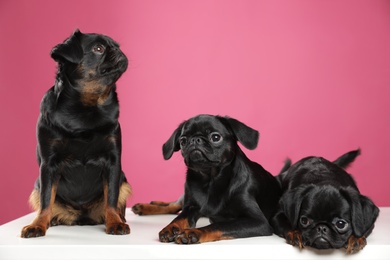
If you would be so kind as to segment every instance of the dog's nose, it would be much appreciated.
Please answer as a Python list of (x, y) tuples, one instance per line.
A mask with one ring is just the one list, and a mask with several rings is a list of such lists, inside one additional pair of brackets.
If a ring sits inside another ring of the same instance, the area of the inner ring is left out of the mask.
[(193, 144), (199, 144), (197, 145), (203, 144), (203, 142), (202, 138), (198, 137), (193, 137), (192, 139), (191, 137), (190, 143)]
[(319, 225), (317, 228), (317, 232), (321, 234), (326, 234), (328, 231), (328, 227), (325, 225)]

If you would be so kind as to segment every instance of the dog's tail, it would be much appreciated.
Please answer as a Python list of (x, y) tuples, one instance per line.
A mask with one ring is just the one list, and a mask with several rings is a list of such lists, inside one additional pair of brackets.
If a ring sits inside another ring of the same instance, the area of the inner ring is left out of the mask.
[(338, 158), (334, 161), (332, 162), (334, 163), (340, 167), (345, 169), (349, 167), (351, 163), (355, 160), (355, 158), (361, 154), (361, 152), (360, 147), (359, 149), (348, 152), (344, 154)]
[(287, 158), (284, 163), (284, 165), (277, 176), (276, 177), (276, 178), (278, 182), (280, 187), (282, 186), (282, 183), (284, 179), (287, 174), (287, 170), (291, 167), (292, 163), (291, 159)]
[(283, 174), (281, 173), (285, 172), (291, 167), (292, 163), (291, 159), (287, 158), (284, 163), (284, 165), (280, 171), (278, 175)]

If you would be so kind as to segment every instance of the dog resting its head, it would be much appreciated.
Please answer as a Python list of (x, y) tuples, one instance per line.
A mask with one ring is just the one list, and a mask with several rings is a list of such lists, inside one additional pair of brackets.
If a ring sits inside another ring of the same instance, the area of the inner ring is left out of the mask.
[[(212, 168), (221, 169), (230, 163), (234, 158), (237, 152), (237, 141), (241, 142), (247, 149), (255, 149), (258, 141), (259, 135), (258, 131), (250, 128), (233, 118), (207, 115), (206, 115), (199, 115), (184, 122), (175, 130), (169, 139), (163, 146), (163, 155), (166, 160), (170, 159), (174, 152), (181, 150), (186, 166), (192, 171), (205, 174), (210, 173)], [(181, 210), (184, 202), (184, 195), (174, 202), (169, 202), (153, 201), (147, 204), (141, 203), (136, 204), (131, 208), (135, 214), (144, 215), (167, 214), (175, 214)]]
[(68, 39), (54, 47), (51, 53), (52, 58), (58, 62), (58, 68), (55, 85), (47, 91), (41, 102), (41, 109), (37, 127), (37, 137), (38, 141), (37, 152), (40, 174), (30, 198), (30, 204), (39, 213), (32, 223), (22, 229), (21, 236), (26, 238), (44, 236), (48, 227), (56, 225), (81, 225), (106, 224), (106, 234), (127, 234), (131, 231), (125, 221), (126, 198), (131, 193), (131, 189), (121, 168), (121, 134), (118, 120), (119, 112), (119, 106), (116, 91), (116, 82), (127, 68), (128, 61), (116, 42), (104, 35), (98, 34), (83, 34), (77, 29)]
[(209, 169), (212, 167), (222, 167), (230, 163), (234, 157), (236, 152), (236, 145), (237, 141), (241, 142), (247, 149), (255, 149), (257, 145), (259, 134), (258, 132), (246, 126), (237, 120), (232, 118), (204, 115), (200, 115), (181, 124), (174, 132), (169, 139), (163, 146), (163, 154), (166, 161), (172, 156), (173, 152), (180, 150), (184, 158), (185, 164), (191, 169), (200, 171)]
[(357, 150), (345, 154), (333, 162), (320, 157), (308, 157), (299, 161), (281, 175), (281, 182), (284, 193), (280, 201), (281, 209), (274, 219), (275, 221), (273, 225), (277, 234), (286, 238), (287, 242), (300, 247), (307, 246), (319, 249), (342, 248), (347, 248), (347, 253), (356, 252), (364, 247), (366, 243), (366, 238), (371, 232), (374, 227), (374, 223), (380, 211), (368, 197), (361, 195), (352, 177), (344, 169), (361, 151)]
[[(258, 142), (259, 132), (232, 118), (208, 115), (198, 115), (180, 124), (163, 146), (163, 154), (165, 159), (170, 159), (174, 152), (181, 150), (187, 170), (183, 208), (180, 214), (166, 227), (159, 234), (160, 242), (173, 242), (181, 244), (188, 244), (255, 236), (272, 235), (272, 229), (267, 221), (275, 211), (280, 194), (280, 189), (275, 178), (261, 166), (247, 158), (236, 142), (240, 142), (247, 149), (255, 149)], [(209, 218), (212, 224), (201, 228), (195, 228), (197, 220), (202, 216)], [(145, 208), (149, 212), (150, 207), (145, 207), (141, 203), (132, 208), (138, 214), (143, 214)]]

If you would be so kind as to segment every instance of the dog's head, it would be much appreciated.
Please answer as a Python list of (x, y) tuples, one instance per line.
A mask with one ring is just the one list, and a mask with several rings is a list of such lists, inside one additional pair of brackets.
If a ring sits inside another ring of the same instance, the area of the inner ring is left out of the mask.
[(299, 230), (302, 235), (302, 240), (304, 245), (313, 247), (319, 249), (328, 249), (332, 248), (336, 249), (348, 246), (348, 239), (352, 236), (359, 238), (368, 236), (374, 227), (374, 223), (378, 215), (379, 210), (370, 199), (362, 195), (355, 189), (351, 187), (339, 187), (331, 185), (326, 185), (320, 186), (311, 184), (298, 187), (287, 192), (283, 195), (282, 200), (284, 210), (292, 225), (293, 230)]
[(258, 142), (259, 132), (249, 127), (234, 118), (206, 115), (199, 115), (182, 123), (173, 133), (167, 142), (163, 146), (163, 155), (167, 161), (175, 151), (181, 150), (185, 163), (189, 168), (200, 171), (214, 167), (218, 167), (229, 164), (234, 159), (238, 147), (237, 140), (245, 147), (249, 149), (255, 149)]
[(120, 49), (118, 44), (114, 40), (107, 36), (99, 34), (83, 34), (77, 29), (71, 36), (62, 43), (54, 47), (51, 52), (51, 57), (59, 63), (59, 68), (62, 76), (66, 75), (66, 79), (72, 83), (80, 81), (86, 85), (88, 81), (94, 84), (90, 84), (90, 88), (101, 86), (112, 86), (127, 69), (128, 61), (126, 57)]

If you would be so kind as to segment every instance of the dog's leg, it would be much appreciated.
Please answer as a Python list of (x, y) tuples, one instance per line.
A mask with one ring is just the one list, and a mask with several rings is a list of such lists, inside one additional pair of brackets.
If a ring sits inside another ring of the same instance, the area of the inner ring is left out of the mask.
[(156, 201), (152, 201), (148, 204), (160, 206), (167, 206), (172, 203), (175, 203), (173, 202)]
[(283, 211), (280, 210), (271, 218), (270, 223), (274, 230), (274, 233), (279, 236), (281, 237), (285, 237), (285, 234), (292, 229), (290, 222), (287, 217)]
[(149, 215), (170, 214), (177, 214), (182, 208), (183, 203), (184, 199), (184, 195), (182, 195), (177, 201), (173, 202), (152, 201), (148, 204), (139, 203), (134, 205), (131, 210), (136, 214), (141, 215)]
[(349, 237), (348, 242), (346, 246), (346, 253), (348, 254), (352, 254), (357, 252), (363, 249), (366, 245), (367, 244), (366, 239), (365, 237), (356, 238), (356, 237), (352, 235), (352, 236)]
[(225, 222), (217, 222), (202, 228), (194, 228), (186, 229), (175, 237), (175, 242), (178, 244), (190, 244), (208, 242), (222, 240), (259, 236), (267, 236), (272, 235), (272, 229), (265, 218), (263, 219), (244, 218)]
[(120, 188), (118, 202), (118, 208), (120, 211), (120, 216), (123, 222), (126, 222), (125, 216), (126, 206), (126, 201), (129, 195), (130, 196), (132, 192), (132, 189), (129, 183), (125, 182), (123, 182)]
[[(58, 180), (53, 180), (49, 174), (42, 167), (41, 178), (41, 189), (39, 193), (37, 190), (33, 190), (32, 196), (39, 197), (39, 205), (40, 205), (37, 217), (33, 221), (31, 224), (24, 227), (21, 232), (21, 237), (25, 238), (45, 236), (46, 231), (49, 227), (52, 214), (52, 207), (54, 203), (56, 195)], [(33, 200), (37, 200), (35, 197)]]
[(304, 244), (302, 239), (302, 235), (300, 231), (298, 230), (290, 230), (285, 234), (285, 238), (287, 243), (293, 246), (296, 246), (300, 248), (298, 249), (302, 249), (304, 248)]
[(183, 210), (172, 222), (159, 232), (159, 240), (162, 242), (173, 242), (178, 234), (182, 233), (186, 229), (194, 227), (200, 216), (199, 211), (197, 208), (193, 207), (187, 207), (183, 209)]
[(118, 171), (110, 171), (107, 180), (104, 185), (104, 190), (105, 212), (105, 216), (106, 234), (119, 235), (129, 234), (130, 230), (129, 225), (126, 224), (124, 219), (124, 205), (118, 206), (118, 202), (120, 193), (120, 186), (119, 182), (120, 178), (118, 175)]
[(159, 232), (159, 238), (160, 242), (173, 242), (177, 235), (181, 233), (186, 229), (190, 227), (189, 223), (187, 218), (176, 218), (167, 226)]
[(149, 204), (144, 204), (140, 203), (136, 204), (132, 207), (132, 211), (136, 214), (141, 215), (150, 215), (169, 214), (176, 214), (181, 210), (182, 206), (181, 204), (177, 204), (176, 202), (167, 203), (163, 203), (159, 202), (159, 203), (152, 202)]
[(285, 238), (287, 243), (293, 245), (293, 246), (297, 246), (301, 249), (305, 246), (302, 240), (302, 236), (300, 232), (297, 230), (293, 230), (293, 229), (290, 222), (287, 217), (283, 211), (280, 211), (271, 219), (270, 223), (274, 229), (274, 233), (279, 236)]

